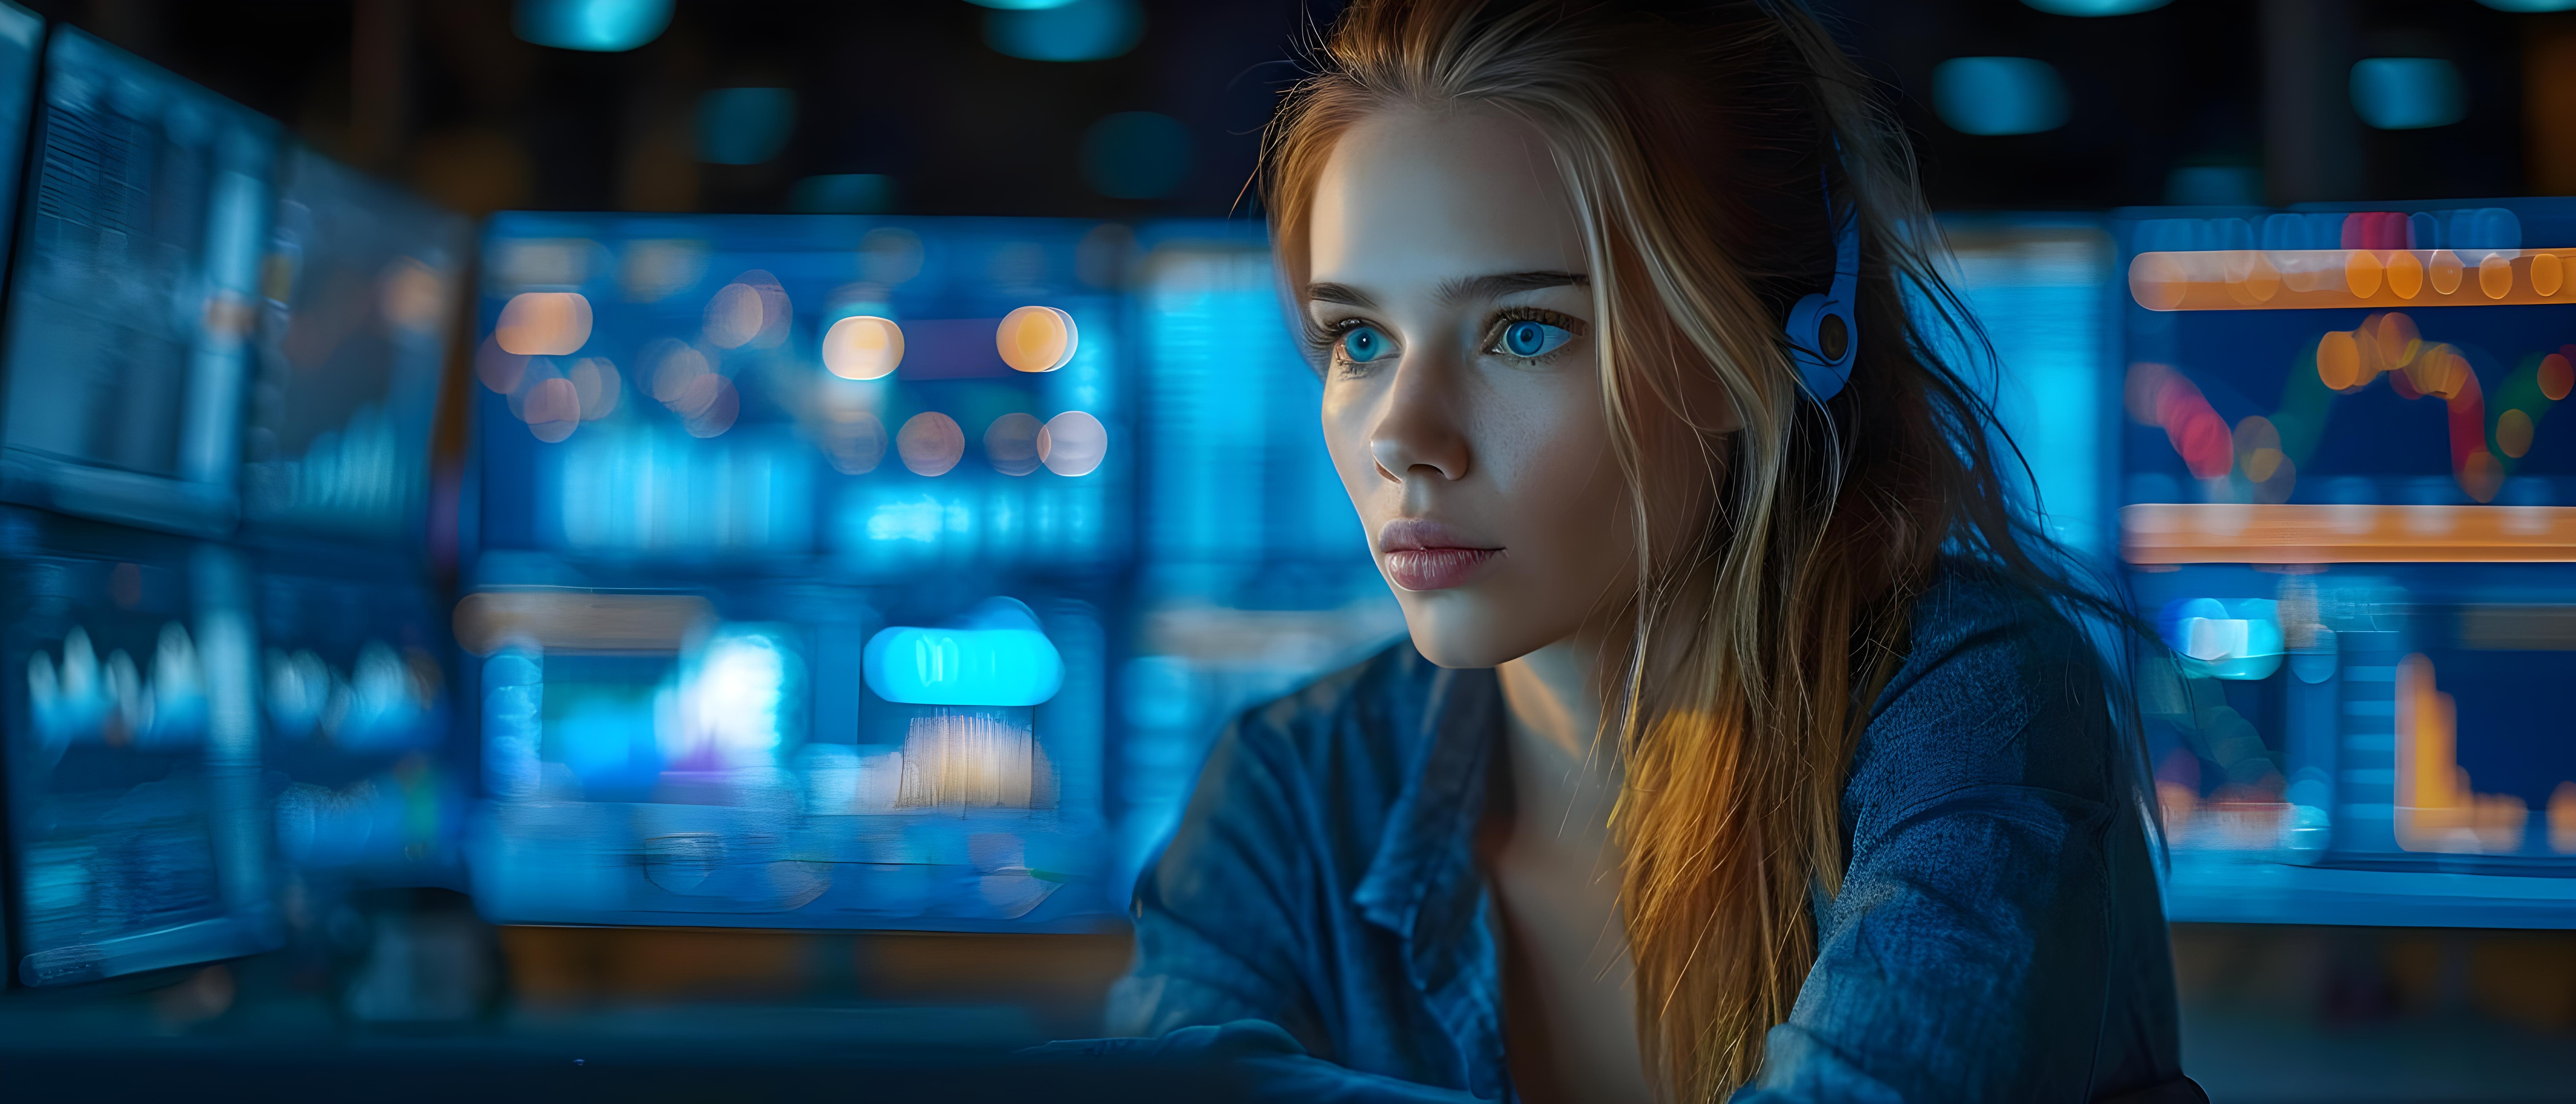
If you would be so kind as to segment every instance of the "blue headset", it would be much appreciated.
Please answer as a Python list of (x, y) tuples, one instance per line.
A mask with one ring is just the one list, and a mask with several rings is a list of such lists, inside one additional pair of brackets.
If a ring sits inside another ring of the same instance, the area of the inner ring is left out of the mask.
[(1825, 195), (1829, 223), (1835, 227), (1835, 267), (1829, 291), (1805, 295), (1790, 312), (1785, 326), (1793, 362), (1803, 386), (1821, 404), (1846, 387), (1856, 356), (1858, 337), (1855, 314), (1859, 249), (1856, 205), (1845, 205), (1838, 214), (1828, 182)]

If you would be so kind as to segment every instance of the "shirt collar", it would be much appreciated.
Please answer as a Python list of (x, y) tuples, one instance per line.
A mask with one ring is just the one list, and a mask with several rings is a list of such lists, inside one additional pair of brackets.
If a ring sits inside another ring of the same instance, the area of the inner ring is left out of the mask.
[(1406, 694), (1391, 720), (1419, 751), (1407, 781), (1390, 810), (1379, 848), (1353, 899), (1368, 920), (1403, 936), (1411, 936), (1425, 898), (1457, 877), (1473, 873), (1473, 834), (1483, 811), (1487, 768), (1501, 723), (1499, 680), (1492, 669), (1435, 669), (1429, 679), (1415, 684), (1418, 695)]

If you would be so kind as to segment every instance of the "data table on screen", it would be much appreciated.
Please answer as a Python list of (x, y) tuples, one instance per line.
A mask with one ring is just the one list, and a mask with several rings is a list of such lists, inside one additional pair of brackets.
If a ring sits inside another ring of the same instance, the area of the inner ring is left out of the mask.
[(280, 149), (277, 124), (71, 28), (57, 27), (48, 39), (0, 353), (8, 406), (0, 432), (0, 494), (16, 501), (107, 520), (212, 537), (228, 533), (238, 512), (235, 485), (241, 438), (239, 411), (257, 316), (261, 259), (273, 212)]

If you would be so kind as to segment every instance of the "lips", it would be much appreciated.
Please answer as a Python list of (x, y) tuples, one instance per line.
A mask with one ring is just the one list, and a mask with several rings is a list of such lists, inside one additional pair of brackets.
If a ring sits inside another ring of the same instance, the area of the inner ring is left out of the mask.
[(1392, 582), (1408, 591), (1432, 591), (1455, 587), (1470, 581), (1484, 566), (1500, 557), (1504, 549), (1478, 544), (1441, 522), (1416, 518), (1397, 518), (1381, 528), (1377, 541), (1384, 570)]

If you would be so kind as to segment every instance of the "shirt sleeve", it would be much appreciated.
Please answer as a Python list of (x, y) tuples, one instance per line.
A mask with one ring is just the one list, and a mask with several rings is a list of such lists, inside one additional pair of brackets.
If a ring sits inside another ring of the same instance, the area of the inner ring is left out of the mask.
[(1872, 721), (1845, 806), (1854, 826), (1850, 859), (1839, 893), (1817, 905), (1818, 956), (1787, 1022), (1770, 1030), (1761, 1076), (1734, 1097), (1736, 1104), (1808, 1102), (2081, 1101), (2089, 1098), (2110, 989), (2112, 886), (2109, 833), (2139, 827), (2112, 799), (2109, 725), (2090, 668), (2037, 654), (2027, 634), (1997, 631), (1948, 649)]
[(1312, 863), (1300, 843), (1318, 837), (1284, 734), (1259, 712), (1240, 719), (1219, 737), (1178, 830), (1155, 868), (1140, 882), (1135, 895), (1136, 958), (1130, 972), (1110, 991), (1105, 1026), (1115, 1035), (1160, 1036), (1182, 1028), (1250, 1019), (1279, 1023), (1311, 1051), (1326, 1053), (1301, 964), (1313, 953), (1304, 922), (1317, 905)]

